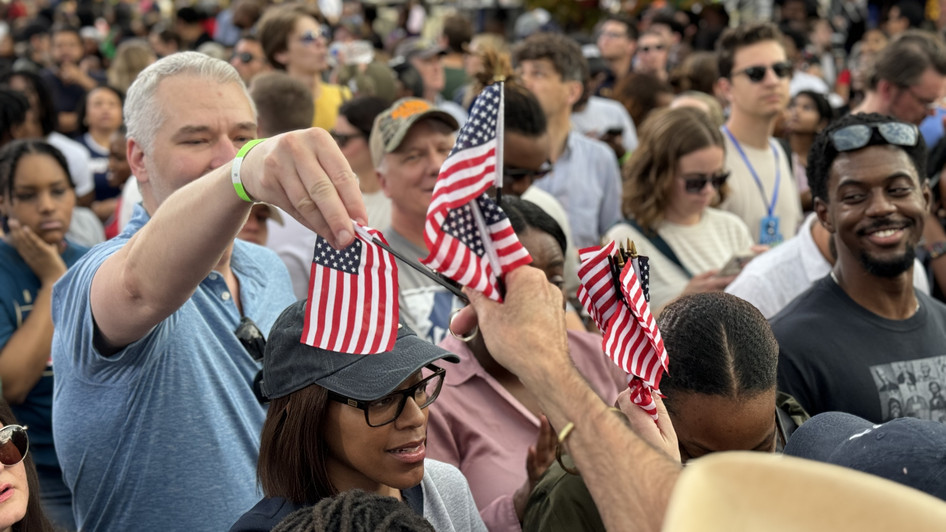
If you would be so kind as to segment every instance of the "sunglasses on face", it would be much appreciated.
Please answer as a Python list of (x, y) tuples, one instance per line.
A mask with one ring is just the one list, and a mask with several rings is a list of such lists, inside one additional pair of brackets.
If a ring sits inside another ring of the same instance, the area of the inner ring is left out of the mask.
[(537, 169), (527, 169), (503, 166), (503, 174), (504, 178), (508, 178), (514, 180), (518, 180), (530, 177), (533, 179), (539, 179), (549, 174), (554, 168), (550, 161), (546, 161), (542, 166)]
[(29, 448), (29, 439), (26, 431), (27, 427), (16, 425), (8, 425), (0, 429), (0, 462), (5, 466), (12, 466), (21, 462), (27, 455)]
[(252, 53), (248, 52), (243, 52), (239, 53), (234, 53), (231, 59), (238, 59), (241, 63), (246, 64), (250, 63), (256, 59), (256, 58)]
[(888, 144), (907, 147), (917, 146), (919, 135), (916, 125), (899, 122), (889, 122), (876, 124), (857, 124), (841, 128), (829, 134), (829, 138), (836, 150), (842, 152), (857, 150), (869, 145), (878, 134), (883, 144)]
[(769, 68), (773, 71), (778, 78), (783, 79), (791, 77), (793, 70), (792, 64), (787, 61), (783, 61), (767, 66), (760, 65), (748, 67), (740, 71), (734, 72), (733, 75), (745, 74), (750, 81), (754, 83), (759, 83), (764, 79)]
[(398, 390), (379, 399), (371, 401), (361, 401), (344, 396), (331, 391), (327, 392), (329, 399), (363, 410), (367, 424), (372, 427), (379, 427), (394, 422), (401, 414), (409, 397), (413, 398), (418, 408), (423, 409), (433, 403), (439, 394), (442, 386), (445, 370), (431, 364), (426, 367), (434, 373), (416, 384), (404, 390)]
[(301, 35), (299, 39), (303, 44), (308, 45), (320, 39), (329, 40), (331, 34), (328, 27), (322, 25), (318, 31), (308, 30)]
[(659, 45), (646, 46), (642, 46), (640, 49), (641, 52), (647, 53), (653, 50), (654, 51), (661, 51), (665, 49), (664, 45), (657, 44)]
[(347, 144), (349, 142), (354, 139), (362, 136), (362, 134), (360, 133), (344, 134), (333, 130), (329, 132), (333, 138), (336, 142), (339, 148), (344, 148)]
[(730, 174), (729, 172), (724, 172), (719, 174), (692, 174), (681, 176), (684, 180), (686, 192), (692, 194), (699, 194), (705, 187), (707, 183), (712, 184), (713, 188), (718, 191), (728, 178)]

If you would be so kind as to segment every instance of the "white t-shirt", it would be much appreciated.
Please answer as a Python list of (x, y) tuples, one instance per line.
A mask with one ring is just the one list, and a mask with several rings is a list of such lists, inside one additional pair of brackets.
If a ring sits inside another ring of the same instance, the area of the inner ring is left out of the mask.
[(92, 171), (90, 164), (91, 158), (88, 150), (81, 144), (57, 132), (53, 132), (46, 138), (47, 142), (59, 150), (63, 155), (67, 162), (77, 197), (83, 196), (94, 191), (95, 187)]

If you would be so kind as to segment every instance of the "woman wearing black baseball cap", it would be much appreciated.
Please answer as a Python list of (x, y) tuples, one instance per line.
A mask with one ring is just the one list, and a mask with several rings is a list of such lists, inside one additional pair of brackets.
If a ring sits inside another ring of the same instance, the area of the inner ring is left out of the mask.
[(260, 390), (270, 402), (261, 437), (258, 476), (265, 498), (236, 522), (230, 531), (269, 530), (292, 512), (354, 488), (400, 499), (429, 521), (437, 531), (485, 530), (464, 477), (455, 467), (426, 458), (427, 408), (438, 396), (445, 370), (433, 364), (441, 358), (454, 363), (459, 358), (417, 337), (407, 326), (400, 326), (393, 350), (374, 355), (356, 355), (323, 350), (301, 343), (306, 301), (299, 301), (285, 310), (275, 323), (266, 344)]

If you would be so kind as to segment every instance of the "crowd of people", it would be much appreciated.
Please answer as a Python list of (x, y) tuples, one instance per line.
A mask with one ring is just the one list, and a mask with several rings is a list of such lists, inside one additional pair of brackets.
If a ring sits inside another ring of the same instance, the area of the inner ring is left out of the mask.
[[(627, 11), (604, 1), (583, 31), (543, 10), (481, 11), (411, 0), (388, 7), (348, 0), (303, 3), (242, 0), (165, 9), (158, 3), (12, 2), (0, 8), (0, 530), (623, 530), (655, 530), (678, 523), (699, 498), (722, 492), (730, 470), (747, 494), (785, 485), (780, 504), (814, 500), (819, 491), (789, 486), (846, 486), (859, 495), (824, 511), (846, 517), (857, 503), (870, 530), (886, 512), (922, 523), (943, 523), (946, 497), (946, 203), (946, 43), (941, 22), (919, 3), (782, 0), (765, 9), (714, 3), (682, 11), (657, 2)], [(504, 303), (451, 287), (402, 263), (398, 270), (399, 331), (391, 349), (371, 356), (337, 352), (301, 343), (316, 240), (341, 249), (355, 241), (356, 223), (381, 230), (390, 248), (409, 261), (427, 258), (426, 215), (442, 168), (484, 87), (503, 82), (500, 205), (533, 263), (506, 274)], [(628, 240), (650, 261), (649, 300), (671, 362), (657, 394), (657, 422), (630, 400), (627, 377), (605, 354), (601, 335), (578, 298), (579, 249)], [(722, 529), (766, 529), (748, 513), (707, 517)], [(800, 458), (846, 467), (815, 467)]]

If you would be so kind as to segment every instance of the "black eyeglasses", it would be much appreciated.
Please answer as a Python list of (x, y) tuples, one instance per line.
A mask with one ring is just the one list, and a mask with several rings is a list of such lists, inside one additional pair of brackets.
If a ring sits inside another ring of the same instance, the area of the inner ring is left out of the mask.
[(406, 404), (408, 397), (412, 397), (419, 408), (423, 409), (433, 403), (439, 394), (442, 386), (445, 370), (431, 364), (426, 367), (434, 373), (416, 384), (403, 390), (398, 390), (379, 399), (371, 401), (360, 401), (329, 391), (328, 395), (330, 399), (364, 411), (367, 424), (372, 427), (379, 427), (395, 421), (401, 414)]
[(333, 130), (329, 132), (333, 138), (336, 142), (339, 148), (344, 148), (347, 143), (352, 140), (359, 137), (364, 136), (360, 133), (344, 134)]
[(657, 51), (661, 51), (665, 49), (665, 45), (654, 45), (652, 46), (644, 46), (640, 47), (640, 51), (646, 53), (652, 51), (652, 50)]
[(783, 79), (791, 77), (794, 69), (790, 61), (783, 61), (768, 66), (760, 65), (748, 67), (740, 71), (734, 72), (733, 75), (745, 74), (752, 83), (759, 83), (764, 79), (768, 69), (771, 68), (778, 78)]
[(554, 168), (553, 164), (548, 160), (537, 169), (527, 169), (503, 166), (503, 174), (504, 178), (508, 178), (514, 180), (518, 180), (530, 177), (533, 179), (539, 179), (549, 174)]
[(234, 53), (230, 59), (239, 59), (240, 63), (246, 64), (250, 63), (256, 59), (256, 56), (249, 52), (242, 52), (238, 53)]
[(684, 180), (686, 193), (697, 194), (703, 190), (707, 183), (711, 183), (714, 189), (719, 190), (721, 186), (725, 183), (730, 175), (730, 172), (723, 172), (723, 173), (711, 175), (709, 174), (690, 174), (681, 176)]
[(844, 127), (830, 133), (829, 138), (837, 152), (844, 152), (857, 150), (869, 145), (877, 134), (884, 143), (900, 146), (911, 147), (918, 145), (919, 133), (916, 125), (899, 122), (887, 122), (875, 124), (857, 124)]
[(29, 438), (27, 434), (27, 427), (18, 425), (8, 425), (0, 429), (0, 462), (5, 466), (12, 466), (21, 462), (27, 455), (29, 448)]

